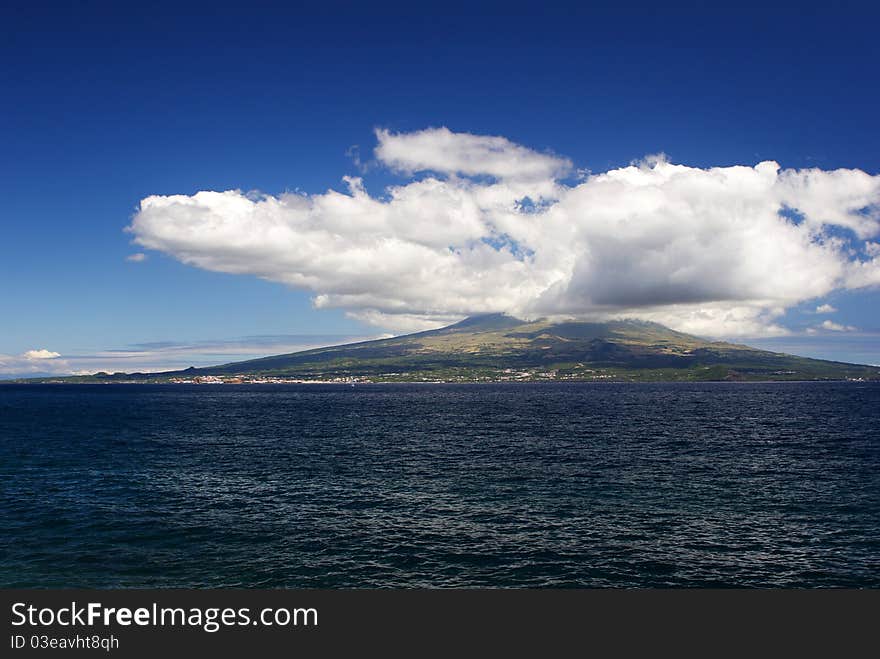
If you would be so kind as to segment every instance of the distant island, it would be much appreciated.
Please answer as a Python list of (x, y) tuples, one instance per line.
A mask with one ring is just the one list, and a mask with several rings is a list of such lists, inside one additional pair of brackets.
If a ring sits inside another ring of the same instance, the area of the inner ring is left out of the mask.
[(819, 360), (760, 350), (742, 345), (704, 340), (651, 322), (628, 320), (603, 322), (537, 320), (529, 323), (501, 313), (468, 318), (448, 327), (396, 337), (322, 348), (209, 367), (154, 373), (97, 373), (93, 375), (28, 379), (19, 382), (107, 383), (244, 384), (310, 382), (322, 383), (417, 382), (588, 381), (776, 381), (817, 380), (880, 380), (880, 367)]

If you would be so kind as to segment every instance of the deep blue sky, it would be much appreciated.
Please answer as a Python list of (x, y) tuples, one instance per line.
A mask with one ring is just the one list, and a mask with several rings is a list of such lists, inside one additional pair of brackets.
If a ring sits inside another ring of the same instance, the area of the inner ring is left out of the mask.
[[(341, 175), (358, 173), (347, 152), (355, 144), (367, 158), (374, 145), (373, 127), (409, 130), (444, 125), (454, 130), (501, 135), (527, 146), (569, 156), (578, 166), (600, 171), (661, 150), (677, 162), (703, 167), (775, 159), (785, 167), (854, 167), (880, 173), (878, 3), (838, 3), (819, 10), (802, 3), (740, 3), (707, 11), (697, 3), (629, 3), (617, 10), (563, 4), (461, 3), (350, 6), (324, 2), (317, 8), (258, 3), (239, 5), (171, 3), (27, 3), (5, 3), (0, 13), (0, 181), (3, 203), (0, 207), (0, 354), (14, 355), (36, 347), (66, 353), (155, 341), (191, 341), (266, 334), (375, 334), (338, 311), (313, 311), (307, 294), (262, 281), (201, 271), (153, 253), (144, 264), (126, 263), (130, 237), (123, 232), (139, 200), (147, 195), (241, 188), (267, 191), (342, 189)], [(839, 295), (839, 321), (868, 330), (880, 329), (877, 292)], [(366, 177), (369, 189), (378, 190), (393, 177), (377, 172)], [(814, 354), (845, 356), (843, 352), (816, 343)]]

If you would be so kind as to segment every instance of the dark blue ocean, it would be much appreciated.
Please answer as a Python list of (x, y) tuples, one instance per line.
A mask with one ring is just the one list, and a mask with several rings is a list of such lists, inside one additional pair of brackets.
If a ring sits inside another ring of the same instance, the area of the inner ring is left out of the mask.
[(294, 386), (0, 385), (0, 586), (20, 587), (880, 587), (880, 383), (549, 384)]

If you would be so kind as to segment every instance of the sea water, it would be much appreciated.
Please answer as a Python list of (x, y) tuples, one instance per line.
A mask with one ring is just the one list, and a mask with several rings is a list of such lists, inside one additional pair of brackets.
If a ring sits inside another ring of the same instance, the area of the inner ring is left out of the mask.
[(880, 383), (530, 384), (492, 385), (0, 385), (0, 586), (20, 587), (880, 587)]

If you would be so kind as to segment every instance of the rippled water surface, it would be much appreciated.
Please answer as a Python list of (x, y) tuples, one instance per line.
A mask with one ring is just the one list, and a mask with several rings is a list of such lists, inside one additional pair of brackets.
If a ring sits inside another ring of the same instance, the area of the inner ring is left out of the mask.
[(310, 385), (270, 386), (0, 385), (0, 586), (492, 587), (601, 586), (880, 586), (880, 385), (863, 383), (770, 384)]

